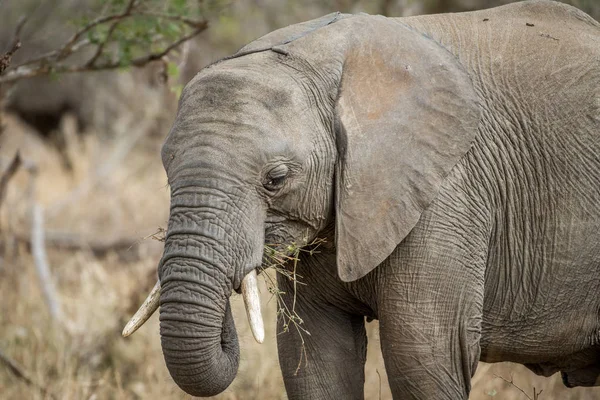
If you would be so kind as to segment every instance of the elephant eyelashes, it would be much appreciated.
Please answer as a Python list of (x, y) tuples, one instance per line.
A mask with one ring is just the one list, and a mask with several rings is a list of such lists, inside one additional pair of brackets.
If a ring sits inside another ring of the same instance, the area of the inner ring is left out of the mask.
[(281, 188), (284, 183), (289, 171), (288, 167), (284, 164), (281, 164), (270, 170), (267, 174), (266, 179), (263, 185), (267, 190), (271, 191), (275, 191)]

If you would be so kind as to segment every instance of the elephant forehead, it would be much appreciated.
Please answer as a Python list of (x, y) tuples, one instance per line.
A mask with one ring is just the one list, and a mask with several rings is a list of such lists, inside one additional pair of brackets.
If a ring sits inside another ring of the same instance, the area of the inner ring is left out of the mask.
[(241, 171), (250, 168), (254, 169), (275, 156), (298, 159), (309, 150), (303, 140), (301, 131), (315, 122), (310, 122), (307, 102), (291, 78), (249, 67), (245, 70), (225, 68), (199, 75), (187, 85), (182, 96), (177, 117), (163, 148), (163, 160), (166, 167), (177, 158), (178, 169), (185, 164), (199, 162), (212, 168), (231, 168)]
[(301, 89), (291, 77), (272, 65), (263, 66), (257, 63), (244, 65), (226, 66), (216, 66), (199, 74), (187, 85), (182, 94), (177, 117), (174, 126), (173, 133), (185, 135), (196, 130), (204, 124), (217, 122), (228, 123), (232, 126), (250, 126), (266, 134), (274, 128), (278, 129), (298, 127), (302, 116), (308, 108), (307, 100)]
[(292, 93), (281, 80), (274, 77), (269, 78), (266, 74), (250, 70), (224, 70), (216, 72), (200, 74), (189, 83), (183, 91), (180, 106), (180, 114), (197, 113), (200, 108), (208, 108), (213, 112), (221, 109), (228, 113), (236, 113), (247, 112), (258, 106), (268, 110), (286, 108), (292, 105)]

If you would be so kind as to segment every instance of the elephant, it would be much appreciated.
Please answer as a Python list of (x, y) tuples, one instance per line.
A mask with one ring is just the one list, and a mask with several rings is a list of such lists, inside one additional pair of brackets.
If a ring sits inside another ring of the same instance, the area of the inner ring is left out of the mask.
[[(600, 24), (578, 9), (554, 1), (532, 0), (481, 11), (397, 18), (336, 13), (276, 30), (203, 69), (184, 88), (175, 119), (161, 152), (170, 187), (171, 203), (164, 252), (158, 266), (159, 284), (123, 334), (128, 335), (159, 307), (161, 344), (168, 370), (179, 387), (191, 395), (212, 396), (225, 390), (237, 374), (239, 347), (229, 300), (234, 291), (243, 294), (255, 338), (261, 342), (264, 335), (256, 291), (256, 279), (266, 244), (310, 246), (316, 237), (326, 240), (317, 253), (301, 258), (295, 266), (304, 284), (295, 288), (287, 277), (277, 277), (284, 303), (295, 306), (310, 337), (278, 326), (277, 347), (286, 391), (290, 399), (363, 399), (367, 321), (379, 319), (381, 348), (394, 399), (467, 399), (477, 362), (519, 362), (545, 377), (560, 371), (566, 386), (595, 386), (600, 378)], [(297, 369), (302, 345), (308, 361)]]

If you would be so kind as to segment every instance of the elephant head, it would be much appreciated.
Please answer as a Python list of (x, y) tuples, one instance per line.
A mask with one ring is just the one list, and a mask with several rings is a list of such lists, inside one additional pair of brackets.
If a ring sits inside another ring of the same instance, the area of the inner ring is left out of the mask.
[[(455, 58), (440, 45), (405, 26), (382, 17), (335, 15), (279, 30), (248, 45), (236, 55), (205, 68), (184, 88), (176, 120), (161, 153), (171, 189), (171, 209), (164, 253), (159, 265), (161, 338), (164, 355), (170, 373), (181, 388), (192, 395), (209, 396), (225, 390), (237, 374), (239, 349), (228, 299), (233, 290), (244, 290), (256, 338), (262, 340), (253, 282), (256, 268), (261, 265), (264, 243), (306, 243), (334, 223), (338, 273), (343, 281), (359, 279), (383, 261), (409, 232), (438, 191), (445, 176), (470, 147), (480, 118), (471, 82)], [(159, 305), (156, 291), (142, 313), (142, 320)], [(126, 329), (128, 334), (141, 323), (138, 317)]]

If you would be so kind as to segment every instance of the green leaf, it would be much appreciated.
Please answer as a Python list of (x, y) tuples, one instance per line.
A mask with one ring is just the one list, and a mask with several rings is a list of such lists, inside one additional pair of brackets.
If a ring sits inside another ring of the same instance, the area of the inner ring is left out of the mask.
[(171, 86), (170, 91), (176, 95), (177, 99), (179, 99), (181, 95), (183, 89), (183, 85), (182, 84), (179, 84)]
[(177, 64), (173, 62), (168, 62), (167, 67), (167, 74), (170, 78), (174, 79), (178, 79), (180, 75), (180, 73), (179, 68)]
[(49, 77), (51, 81), (56, 82), (57, 82), (60, 80), (61, 76), (55, 69), (51, 69), (49, 73)]
[(171, 12), (179, 14), (185, 14), (187, 10), (187, 0), (172, 0), (170, 3), (170, 7), (169, 7)]

